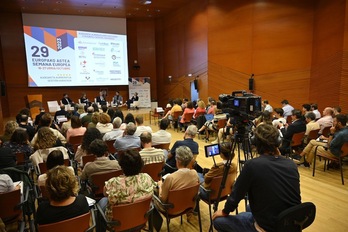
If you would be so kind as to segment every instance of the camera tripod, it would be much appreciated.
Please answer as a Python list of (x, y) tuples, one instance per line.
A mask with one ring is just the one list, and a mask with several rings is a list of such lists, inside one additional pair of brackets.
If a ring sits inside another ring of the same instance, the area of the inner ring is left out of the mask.
[[(238, 163), (240, 173), (246, 160), (253, 158), (252, 154), (251, 145), (248, 133), (240, 134), (236, 133), (234, 139), (233, 143), (232, 141), (230, 152), (231, 151), (228, 161), (226, 162), (224, 166), (224, 170), (222, 179), (218, 193), (217, 197), (213, 205), (213, 209), (215, 213), (217, 211), (219, 202), (220, 202), (222, 190), (225, 188), (225, 184), (229, 173), (230, 166), (232, 162), (232, 158), (235, 153), (236, 149), (238, 153)], [(242, 161), (241, 156), (241, 146), (243, 150), (244, 159)], [(247, 207), (247, 196), (245, 196), (245, 207)], [(212, 231), (212, 225), (211, 223), (209, 230), (210, 231)]]

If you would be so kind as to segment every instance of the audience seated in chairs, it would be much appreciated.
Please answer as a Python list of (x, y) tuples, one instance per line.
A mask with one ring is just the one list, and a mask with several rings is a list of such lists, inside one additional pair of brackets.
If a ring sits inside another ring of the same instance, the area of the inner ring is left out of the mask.
[[(167, 203), (169, 191), (171, 190), (175, 190), (193, 186), (199, 183), (199, 179), (198, 175), (196, 171), (188, 168), (191, 163), (193, 159), (193, 155), (191, 149), (187, 146), (183, 145), (176, 148), (175, 153), (176, 167), (177, 165), (178, 170), (171, 174), (167, 176), (163, 182), (159, 180), (158, 184), (159, 188), (158, 195), (162, 203)], [(155, 202), (156, 209), (154, 211), (154, 226), (159, 232), (162, 225), (163, 220), (158, 211), (164, 212), (163, 206), (156, 201)], [(193, 215), (192, 213), (187, 213), (187, 220), (190, 220)]]
[(108, 132), (109, 132), (113, 129), (113, 125), (112, 125), (110, 116), (106, 113), (101, 113), (99, 116), (99, 120), (96, 126), (96, 127), (103, 135)]
[[(212, 166), (209, 170), (210, 171), (206, 172), (203, 176), (203, 173), (198, 173), (198, 174), (200, 178), (200, 182), (203, 186), (205, 189), (209, 190), (211, 182), (214, 177), (221, 176), (223, 175), (225, 167), (225, 165), (230, 158), (232, 161), (235, 155), (233, 151), (231, 151), (232, 146), (232, 142), (227, 142), (225, 143), (221, 143), (220, 146), (220, 157), (222, 158), (222, 162)], [(237, 173), (237, 168), (236, 164), (231, 162), (231, 164), (229, 168), (229, 174), (233, 174), (231, 178), (233, 179), (233, 183), (236, 177)], [(204, 199), (208, 199), (207, 198), (206, 192), (202, 191), (200, 191), (200, 197)]]
[(213, 100), (212, 104), (213, 104), (210, 109), (212, 109), (211, 112), (215, 112), (214, 117), (212, 120), (207, 120), (202, 127), (198, 129), (198, 133), (205, 131), (205, 136), (206, 134), (205, 141), (208, 142), (209, 140), (209, 131), (217, 131), (218, 129), (218, 120), (222, 119), (226, 119), (226, 114), (221, 112), (221, 110), (215, 109), (216, 104)]
[(92, 106), (88, 106), (90, 107), (87, 107), (87, 111), (86, 115), (85, 115), (81, 117), (79, 118), (81, 118), (81, 122), (84, 127), (88, 127), (88, 125), (92, 120), (92, 116), (94, 112), (94, 108)]
[(348, 127), (346, 126), (347, 120), (347, 115), (339, 114), (334, 117), (333, 122), (333, 127), (330, 128), (330, 133), (328, 137), (322, 137), (319, 138), (327, 140), (327, 143), (322, 141), (312, 140), (310, 141), (300, 155), (302, 160), (297, 164), (304, 164), (308, 167), (312, 162), (315, 152), (329, 156), (339, 157), (343, 143), (348, 141)]
[(108, 157), (108, 148), (106, 144), (103, 140), (99, 139), (95, 139), (89, 146), (88, 150), (90, 154), (92, 154), (96, 156), (96, 157), (95, 161), (84, 164), (85, 165), (80, 176), (81, 180), (85, 180), (89, 179), (92, 174), (95, 173), (106, 171), (115, 170), (120, 170), (121, 168), (117, 160), (110, 160)]
[(323, 112), (323, 116), (319, 119), (316, 121), (318, 122), (320, 126), (320, 130), (319, 134), (323, 134), (323, 132), (324, 128), (328, 127), (332, 127), (333, 123), (333, 118), (334, 112), (332, 108), (330, 107), (326, 107)]
[(52, 169), (47, 173), (46, 188), (48, 194), (49, 202), (44, 201), (39, 205), (37, 210), (36, 221), (38, 225), (44, 224), (48, 224), (57, 222), (78, 216), (89, 212), (89, 206), (85, 196), (81, 195), (77, 195), (79, 190), (78, 183), (76, 178), (66, 166), (58, 166)]
[(35, 145), (34, 143), (34, 148), (37, 149), (30, 157), (30, 159), (32, 162), (34, 166), (38, 166), (39, 163), (46, 162), (48, 154), (52, 151), (55, 150), (59, 150), (63, 152), (64, 158), (65, 159), (69, 159), (69, 155), (68, 154), (67, 149), (59, 144), (59, 139), (57, 143), (57, 139), (50, 128), (46, 127), (41, 127), (43, 128), (40, 128), (37, 134), (37, 139)]
[[(112, 210), (114, 205), (135, 202), (145, 198), (153, 195), (153, 192), (156, 185), (155, 183), (149, 175), (145, 173), (139, 173), (142, 169), (143, 165), (143, 161), (138, 151), (134, 150), (126, 150), (123, 154), (119, 159), (119, 163), (124, 173), (124, 175), (112, 178), (106, 182), (104, 189), (104, 193), (105, 197), (100, 200), (98, 204), (101, 209), (105, 214), (108, 221), (112, 220)], [(97, 231), (105, 231), (106, 224), (104, 220), (103, 221), (100, 215), (97, 225)]]
[(26, 130), (22, 129), (23, 128), (19, 128), (15, 130), (11, 137), (10, 141), (3, 144), (3, 146), (11, 149), (14, 154), (19, 153), (23, 153), (25, 156), (26, 160), (28, 160), (30, 156), (33, 152), (33, 148), (30, 146), (29, 142), (29, 138), (27, 133)]
[(296, 109), (292, 111), (292, 116), (291, 114), (292, 120), (292, 124), (288, 125), (286, 124), (281, 126), (280, 130), (281, 130), (283, 137), (282, 144), (280, 148), (278, 149), (280, 150), (282, 155), (287, 155), (285, 154), (290, 153), (293, 151), (289, 151), (291, 143), (292, 138), (295, 133), (304, 132), (306, 131), (306, 125), (302, 119), (302, 114), (300, 110)]
[(98, 112), (94, 112), (92, 115), (91, 120), (92, 121), (88, 123), (87, 128), (96, 128), (97, 124), (99, 123), (100, 113)]
[(84, 135), (85, 131), (86, 133), (86, 128), (84, 127), (82, 127), (81, 120), (76, 116), (72, 116), (71, 119), (71, 128), (68, 129), (66, 136), (67, 142), (69, 142), (70, 137), (75, 136), (79, 136)]
[(144, 162), (144, 165), (154, 163), (160, 163), (164, 162), (165, 156), (164, 151), (163, 149), (159, 149), (152, 147), (152, 137), (151, 133), (147, 132), (143, 132), (140, 136), (141, 143), (143, 148), (139, 153)]
[(191, 101), (187, 101), (185, 109), (182, 115), (178, 117), (179, 127), (180, 132), (185, 125), (185, 123), (190, 123), (191, 120), (193, 116), (194, 112), (193, 104)]
[(193, 118), (196, 119), (201, 115), (207, 114), (206, 113), (206, 106), (204, 102), (205, 101), (199, 100), (197, 103), (197, 108), (196, 108), (194, 113)]
[(147, 132), (152, 133), (152, 130), (150, 126), (145, 126), (144, 124), (144, 120), (142, 115), (137, 115), (135, 119), (136, 123), (136, 130), (134, 134), (136, 136), (140, 136), (143, 132)]
[(140, 148), (141, 146), (140, 138), (139, 136), (135, 136), (134, 134), (136, 130), (136, 127), (134, 123), (130, 122), (131, 123), (128, 123), (124, 132), (124, 136), (122, 137), (117, 138), (115, 141), (114, 146), (117, 151), (121, 151), (126, 150), (130, 148)]
[(319, 123), (315, 121), (315, 117), (316, 117), (314, 113), (312, 112), (308, 112), (305, 116), (305, 120), (307, 124), (306, 125), (306, 130), (305, 134), (304, 143), (306, 144), (310, 141), (307, 141), (307, 138), (309, 134), (311, 131), (320, 129), (320, 127)]
[(211, 142), (212, 144), (219, 143), (223, 142), (224, 140), (223, 138), (227, 136), (228, 136), (232, 137), (234, 132), (233, 130), (233, 126), (231, 122), (231, 117), (230, 117), (226, 124), (227, 125), (223, 128), (219, 128), (217, 135), (217, 136), (216, 140), (215, 140)]
[[(50, 152), (47, 158), (46, 164), (47, 170), (48, 171), (60, 165), (64, 165), (64, 158), (63, 153), (59, 150), (55, 150), (51, 152)], [(45, 183), (47, 179), (47, 173), (41, 173), (38, 178), (38, 186), (45, 186)], [(68, 170), (70, 170), (72, 175), (74, 175), (74, 169), (70, 166), (68, 166)]]
[(177, 170), (176, 161), (176, 149), (181, 146), (186, 146), (190, 148), (192, 153), (194, 154), (194, 156), (199, 154), (199, 147), (198, 143), (193, 140), (195, 137), (197, 133), (197, 127), (194, 125), (190, 125), (186, 130), (184, 136), (184, 140), (178, 141), (175, 142), (168, 155), (164, 169), (164, 174), (168, 173), (172, 173), (176, 171)]
[(280, 128), (282, 126), (280, 125), (284, 125), (286, 124), (286, 120), (283, 116), (284, 110), (281, 108), (275, 108), (273, 112), (273, 119), (272, 123), (276, 128)]
[(78, 147), (74, 158), (81, 166), (82, 162), (82, 157), (88, 155), (89, 155), (88, 150), (89, 145), (96, 139), (101, 139), (102, 137), (102, 136), (99, 130), (95, 128), (88, 128), (84, 134), (82, 141), (82, 144), (79, 146)]
[[(279, 213), (293, 206), (301, 204), (299, 174), (296, 166), (292, 160), (281, 157), (278, 149), (279, 143), (279, 133), (277, 129), (270, 125), (264, 124), (256, 128), (253, 142), (256, 146), (259, 157), (252, 159), (246, 161), (243, 168), (234, 185), (232, 192), (228, 198), (223, 209), (215, 212), (213, 216), (214, 226), (217, 231), (275, 231), (276, 225), (276, 219)], [(245, 198), (246, 193), (249, 196), (251, 213), (247, 208), (247, 212), (238, 213), (237, 215), (228, 215), (236, 209), (240, 201)]]
[(0, 136), (0, 139), (3, 143), (6, 142), (10, 141), (11, 137), (15, 130), (19, 127), (17, 122), (12, 120), (8, 121), (7, 122), (5, 125), (5, 129), (4, 134)]
[(156, 132), (152, 133), (152, 144), (155, 145), (162, 144), (166, 144), (171, 143), (171, 139), (172, 137), (171, 133), (167, 132), (166, 129), (167, 129), (169, 125), (169, 121), (167, 118), (163, 118), (160, 122), (159, 124), (160, 130), (159, 130)]
[(103, 137), (104, 142), (105, 141), (109, 141), (114, 140), (117, 138), (122, 137), (124, 132), (120, 127), (122, 123), (122, 119), (119, 117), (115, 117), (113, 121), (113, 129), (110, 131), (105, 133)]
[[(44, 128), (49, 128), (53, 133), (55, 137), (55, 139), (60, 141), (62, 145), (65, 145), (66, 143), (66, 138), (62, 135), (58, 129), (55, 129), (51, 127), (52, 125), (52, 117), (49, 113), (45, 113), (41, 118), (39, 127), (38, 131), (41, 130), (39, 129), (46, 127)], [(36, 141), (38, 136), (38, 132), (33, 136), (35, 137), (31, 140), (31, 145), (35, 148)]]

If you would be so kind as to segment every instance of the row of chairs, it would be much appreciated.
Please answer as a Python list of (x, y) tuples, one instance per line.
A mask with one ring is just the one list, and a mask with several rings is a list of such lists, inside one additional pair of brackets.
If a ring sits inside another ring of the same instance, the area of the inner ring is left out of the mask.
[[(337, 163), (338, 163), (340, 171), (342, 185), (344, 185), (344, 179), (342, 166), (344, 157), (348, 156), (348, 142), (347, 142), (342, 145), (341, 149), (341, 153), (339, 157), (333, 157), (322, 154), (317, 152), (317, 149), (315, 150), (313, 162), (313, 171), (312, 176), (314, 177), (315, 176), (315, 172), (316, 164), (317, 157), (324, 160), (324, 171), (329, 168), (328, 164), (330, 163), (326, 161), (329, 161)], [(289, 154), (291, 154), (292, 150), (295, 149), (302, 149), (303, 147), (303, 141), (305, 134), (305, 132), (301, 132), (299, 133), (295, 133), (293, 136), (289, 150)], [(311, 130), (307, 138), (308, 142), (313, 139), (317, 139), (319, 136), (319, 129), (315, 130)], [(330, 127), (327, 127), (323, 129), (322, 134), (326, 137), (328, 136)]]

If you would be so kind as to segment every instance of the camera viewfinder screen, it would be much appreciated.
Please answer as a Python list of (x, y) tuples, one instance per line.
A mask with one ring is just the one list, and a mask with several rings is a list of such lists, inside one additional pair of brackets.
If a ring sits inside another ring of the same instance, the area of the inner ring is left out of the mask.
[(234, 105), (235, 107), (239, 107), (239, 100), (238, 99), (234, 99)]
[(214, 156), (220, 154), (220, 148), (219, 144), (212, 144), (214, 145), (209, 145), (205, 146), (205, 153), (206, 157)]

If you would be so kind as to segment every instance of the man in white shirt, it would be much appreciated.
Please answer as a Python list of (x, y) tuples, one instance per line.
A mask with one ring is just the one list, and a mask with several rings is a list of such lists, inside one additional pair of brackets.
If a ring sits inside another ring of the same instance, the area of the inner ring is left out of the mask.
[(292, 110), (294, 110), (294, 106), (293, 108), (289, 103), (288, 100), (284, 99), (281, 103), (282, 103), (282, 108), (284, 112), (283, 115), (284, 118), (287, 119), (287, 117), (292, 115)]
[(152, 133), (152, 130), (150, 126), (144, 126), (143, 123), (143, 116), (141, 115), (137, 115), (135, 119), (137, 127), (136, 132), (135, 130), (134, 136), (139, 136), (142, 134), (140, 133), (147, 132)]
[(103, 137), (103, 141), (107, 141), (114, 140), (119, 137), (123, 137), (122, 136), (124, 132), (120, 127), (122, 123), (122, 119), (120, 117), (116, 117), (113, 121), (113, 130), (109, 132), (105, 133), (105, 135)]
[(168, 132), (166, 130), (169, 124), (169, 120), (167, 118), (163, 118), (160, 122), (160, 130), (154, 133), (152, 133), (152, 144), (155, 145), (162, 144), (171, 143), (171, 139), (172, 135)]
[(321, 114), (318, 109), (318, 105), (315, 103), (314, 102), (311, 106), (311, 107), (312, 112), (316, 115), (316, 119), (317, 121), (320, 117), (321, 119)]
[(263, 100), (262, 104), (263, 110), (263, 111), (267, 111), (271, 113), (273, 112), (273, 107), (270, 105), (268, 100)]

